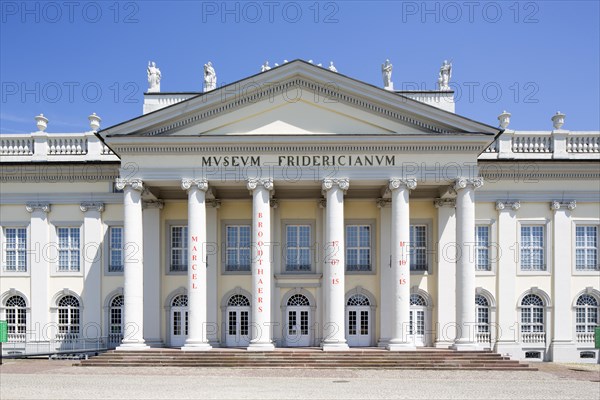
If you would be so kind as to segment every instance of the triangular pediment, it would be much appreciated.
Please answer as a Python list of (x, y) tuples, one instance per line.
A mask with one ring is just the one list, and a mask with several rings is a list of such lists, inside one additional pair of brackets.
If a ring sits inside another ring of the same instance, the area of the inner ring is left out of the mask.
[(238, 135), (354, 135), (478, 134), (493, 135), (498, 133), (498, 129), (422, 103), (305, 62), (297, 60), (265, 72), (202, 94), (104, 130), (98, 133), (109, 141), (113, 138), (124, 137), (190, 137)]

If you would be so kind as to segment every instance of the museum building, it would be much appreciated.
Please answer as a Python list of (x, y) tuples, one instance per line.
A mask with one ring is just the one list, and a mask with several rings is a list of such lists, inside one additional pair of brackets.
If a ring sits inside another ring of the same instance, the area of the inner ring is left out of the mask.
[(395, 91), (389, 61), (382, 65), (383, 88), (364, 83), (329, 68), (296, 59), (219, 88), (212, 63), (205, 65), (204, 91), (192, 93), (160, 92), (160, 72), (154, 63), (148, 66), (149, 87), (141, 116), (101, 130), (99, 116), (89, 115), (90, 131), (79, 133), (47, 133), (48, 118), (38, 115), (36, 133), (0, 135), (1, 174), (0, 221), (1, 230), (0, 319), (8, 321), (9, 342), (4, 349), (27, 351), (45, 346), (58, 349), (95, 343), (100, 347), (142, 351), (152, 347), (179, 347), (187, 351), (206, 351), (219, 347), (239, 347), (266, 352), (277, 347), (319, 347), (326, 351), (343, 351), (355, 347), (382, 347), (396, 352), (432, 347), (466, 350), (489, 349), (519, 359), (598, 363), (593, 334), (600, 314), (600, 267), (598, 256), (600, 217), (600, 132), (564, 130), (565, 114), (549, 115), (547, 131), (517, 131), (509, 129), (510, 113), (502, 112), (495, 127), (456, 114), (448, 63), (441, 66), (437, 91)]

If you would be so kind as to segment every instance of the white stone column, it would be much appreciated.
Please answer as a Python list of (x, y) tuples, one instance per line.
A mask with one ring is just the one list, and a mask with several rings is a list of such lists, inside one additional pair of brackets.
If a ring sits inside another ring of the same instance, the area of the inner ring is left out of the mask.
[(182, 350), (191, 351), (204, 351), (209, 350), (213, 347), (208, 343), (207, 330), (207, 269), (206, 244), (207, 240), (206, 219), (206, 192), (208, 188), (208, 183), (206, 179), (183, 179), (181, 186), (188, 194), (188, 336)]
[(378, 347), (387, 347), (392, 336), (392, 320), (390, 317), (393, 313), (393, 303), (387, 300), (393, 298), (394, 292), (392, 276), (393, 272), (391, 266), (391, 199), (383, 198), (377, 200), (377, 205), (380, 210), (380, 229), (379, 233), (380, 251), (379, 263), (380, 283), (380, 296), (378, 300), (379, 310), (379, 314), (380, 336), (378, 342)]
[(220, 311), (220, 305), (218, 299), (218, 278), (220, 274), (220, 270), (218, 264), (218, 222), (217, 213), (221, 203), (219, 199), (209, 198), (207, 201), (207, 207), (206, 211), (207, 219), (207, 257), (208, 261), (207, 270), (207, 337), (210, 345), (214, 347), (219, 347), (219, 342), (218, 314)]
[(553, 320), (554, 324), (547, 323), (547, 332), (551, 330), (552, 337), (550, 345), (551, 358), (553, 362), (571, 362), (577, 358), (577, 348), (573, 336), (573, 318), (571, 285), (572, 267), (572, 239), (574, 235), (572, 228), (571, 217), (576, 207), (576, 201), (552, 201), (549, 206), (554, 213), (553, 224), (553, 245), (547, 249), (553, 248), (552, 278)]
[(102, 261), (102, 251), (103, 233), (101, 215), (104, 209), (104, 204), (100, 202), (81, 202), (80, 209), (84, 214), (83, 234), (82, 236), (85, 240), (83, 248), (83, 276), (85, 283), (85, 289), (82, 293), (82, 299), (84, 305), (82, 323), (83, 328), (82, 333), (86, 339), (95, 339), (102, 336), (101, 319), (102, 308), (101, 289), (101, 285), (103, 272)]
[(158, 200), (143, 201), (143, 230), (144, 252), (144, 319), (145, 323), (144, 330), (144, 338), (146, 343), (152, 347), (162, 347), (163, 343), (161, 339), (161, 323), (163, 311), (160, 293), (161, 293), (161, 277), (162, 277), (160, 252), (161, 244), (160, 240), (161, 232), (160, 216), (164, 203)]
[(325, 244), (324, 271), (323, 278), (326, 302), (323, 324), (323, 341), (321, 345), (323, 350), (328, 351), (345, 350), (349, 349), (345, 337), (345, 252), (344, 229), (344, 195), (349, 187), (349, 179), (324, 179), (322, 183), (322, 189), (326, 197), (325, 224)]
[(517, 275), (517, 258), (515, 252), (515, 244), (520, 241), (517, 230), (517, 223), (516, 214), (520, 207), (520, 201), (496, 201), (496, 209), (498, 213), (498, 246), (497, 277), (497, 317), (498, 331), (494, 351), (504, 355), (508, 354), (512, 358), (520, 358), (520, 346), (518, 342), (518, 333), (519, 326), (517, 316), (517, 299), (515, 291)]
[(247, 349), (251, 351), (274, 351), (274, 345), (272, 341), (272, 331), (271, 294), (272, 260), (271, 247), (271, 219), (270, 194), (273, 189), (273, 181), (269, 179), (248, 179), (247, 186), (253, 198), (252, 233), (252, 309), (251, 342)]
[(54, 333), (50, 331), (45, 335), (47, 325), (49, 321), (49, 294), (48, 283), (50, 275), (50, 266), (49, 259), (58, 257), (58, 250), (53, 254), (45, 249), (50, 242), (50, 234), (48, 220), (48, 214), (52, 208), (48, 202), (34, 202), (25, 204), (26, 209), (31, 215), (29, 232), (30, 236), (28, 246), (30, 246), (31, 252), (28, 256), (28, 268), (30, 272), (31, 296), (30, 298), (31, 312), (29, 316), (32, 321), (28, 321), (28, 327), (32, 332), (27, 339), (31, 341), (45, 341), (54, 339)]
[(416, 179), (404, 179), (392, 178), (389, 182), (392, 200), (391, 225), (391, 264), (393, 284), (392, 312), (391, 316), (392, 322), (392, 336), (387, 346), (388, 351), (416, 350), (414, 343), (407, 341), (407, 337), (410, 314), (410, 257), (409, 253), (410, 235), (410, 223), (409, 192), (417, 186)]
[(456, 300), (455, 296), (456, 282), (456, 224), (455, 209), (456, 203), (455, 199), (447, 198), (435, 199), (434, 204), (437, 209), (437, 271), (435, 275), (437, 280), (437, 295), (438, 301), (436, 305), (436, 318), (437, 322), (435, 347), (442, 348), (449, 348), (453, 343), (456, 336), (455, 322), (456, 310)]
[(455, 183), (454, 188), (457, 193), (456, 206), (457, 234), (456, 232), (458, 248), (456, 271), (456, 313), (457, 337), (451, 348), (458, 350), (477, 350), (478, 348), (473, 330), (476, 322), (475, 311), (475, 253), (474, 249), (475, 241), (475, 199), (474, 193), (475, 189), (483, 185), (483, 178), (458, 178)]
[(135, 350), (144, 350), (150, 348), (144, 342), (143, 305), (143, 226), (141, 193), (144, 185), (140, 179), (124, 179), (118, 178), (116, 184), (117, 189), (124, 191), (124, 301), (124, 320), (125, 326), (123, 342), (116, 350), (130, 351)]

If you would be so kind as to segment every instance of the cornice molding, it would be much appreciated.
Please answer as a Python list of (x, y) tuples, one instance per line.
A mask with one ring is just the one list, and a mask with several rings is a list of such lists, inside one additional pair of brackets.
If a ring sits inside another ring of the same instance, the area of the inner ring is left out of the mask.
[(85, 213), (85, 212), (92, 211), (98, 212), (100, 213), (104, 211), (104, 203), (100, 202), (83, 202), (81, 203), (80, 204), (80, 210)]
[(32, 213), (35, 211), (42, 211), (46, 213), (48, 213), (51, 211), (51, 207), (50, 203), (46, 202), (28, 202), (25, 206), (27, 212)]

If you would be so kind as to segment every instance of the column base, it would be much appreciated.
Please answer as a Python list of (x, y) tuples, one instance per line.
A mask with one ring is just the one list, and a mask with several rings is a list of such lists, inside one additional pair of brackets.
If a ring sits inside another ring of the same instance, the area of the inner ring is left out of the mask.
[(392, 340), (387, 344), (386, 349), (390, 351), (416, 351), (416, 347), (414, 343), (404, 342), (396, 342)]
[(519, 359), (521, 352), (521, 345), (514, 341), (497, 341), (494, 346), (494, 351), (499, 354), (503, 356), (507, 356), (513, 359)]
[(387, 338), (381, 338), (377, 343), (377, 347), (384, 348), (386, 348), (389, 343), (390, 340)]
[(115, 351), (143, 351), (148, 350), (152, 348), (143, 342), (141, 343), (137, 342), (135, 343), (123, 343), (115, 348)]
[(339, 342), (333, 343), (329, 343), (323, 342), (321, 345), (321, 349), (324, 351), (346, 351), (350, 349), (347, 343), (345, 342), (341, 343)]
[(145, 339), (145, 342), (149, 347), (154, 348), (160, 348), (164, 347), (164, 344), (162, 340), (160, 339)]
[(574, 362), (578, 360), (577, 351), (577, 347), (575, 343), (571, 341), (552, 341), (549, 350), (552, 362)]
[(275, 347), (273, 343), (249, 343), (251, 344), (247, 347), (247, 351), (274, 351)]
[(193, 342), (191, 343), (185, 343), (185, 345), (180, 349), (183, 351), (208, 351), (212, 349), (212, 346), (207, 342)]
[(457, 341), (450, 346), (450, 349), (460, 351), (475, 351), (480, 350), (480, 348), (476, 342), (461, 341)]
[(453, 342), (447, 341), (437, 341), (434, 343), (434, 347), (436, 348), (449, 349), (453, 344)]

